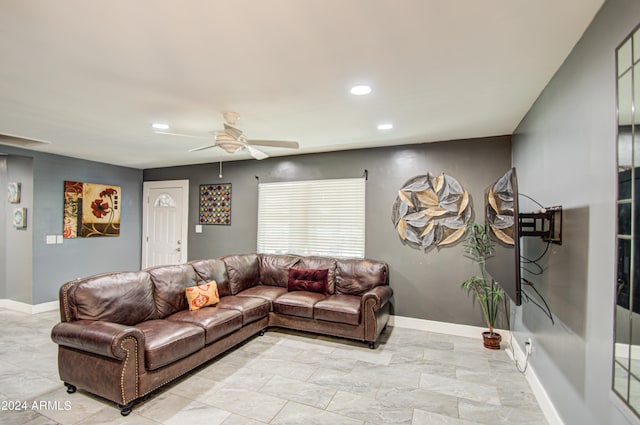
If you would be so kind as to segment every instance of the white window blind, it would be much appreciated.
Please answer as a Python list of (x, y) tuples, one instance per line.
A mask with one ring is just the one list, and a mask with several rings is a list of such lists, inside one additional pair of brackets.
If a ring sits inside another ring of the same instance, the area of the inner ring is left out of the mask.
[(365, 245), (365, 199), (366, 181), (363, 177), (353, 179), (334, 179), (306, 181), (267, 183), (259, 183), (259, 190), (257, 250), (260, 253), (286, 253), (302, 255), (315, 255), (363, 258)]

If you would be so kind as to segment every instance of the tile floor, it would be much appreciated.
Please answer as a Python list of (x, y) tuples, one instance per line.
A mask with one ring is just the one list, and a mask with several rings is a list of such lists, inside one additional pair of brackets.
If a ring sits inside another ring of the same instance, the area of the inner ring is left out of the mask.
[[(129, 417), (122, 417), (114, 405), (80, 390), (74, 394), (67, 394), (57, 375), (56, 360), (57, 349), (49, 337), (51, 328), (58, 320), (58, 312), (31, 315), (0, 309), (2, 332), (0, 343), (0, 424), (179, 424), (192, 423), (233, 425), (272, 424), (362, 424), (419, 424), (442, 425), (507, 424), (547, 424), (525, 378), (515, 368), (504, 352), (485, 350), (479, 340), (400, 328), (388, 327), (383, 334), (378, 349), (370, 350), (362, 343), (271, 328), (263, 337), (257, 336), (159, 391), (145, 402), (136, 406)], [(23, 411), (16, 411), (16, 401)]]

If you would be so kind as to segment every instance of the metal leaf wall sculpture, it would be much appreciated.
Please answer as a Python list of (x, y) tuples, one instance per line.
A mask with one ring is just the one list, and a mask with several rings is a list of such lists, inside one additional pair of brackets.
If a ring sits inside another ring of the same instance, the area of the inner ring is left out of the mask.
[(486, 214), (487, 220), (494, 235), (503, 243), (509, 245), (514, 245), (514, 194), (512, 182), (512, 170), (509, 170), (490, 187), (486, 193), (487, 200), (486, 205)]
[(443, 173), (438, 176), (428, 174), (414, 177), (407, 181), (399, 191), (396, 199), (393, 205), (392, 220), (401, 239), (412, 247), (426, 251), (432, 248), (450, 245), (461, 239), (472, 216), (472, 211), (469, 194), (462, 187), (456, 179)]

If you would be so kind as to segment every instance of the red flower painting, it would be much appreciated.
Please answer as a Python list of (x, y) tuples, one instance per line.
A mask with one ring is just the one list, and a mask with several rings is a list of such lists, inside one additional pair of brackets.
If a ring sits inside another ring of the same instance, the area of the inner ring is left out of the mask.
[(96, 199), (91, 204), (92, 214), (98, 218), (100, 218), (104, 217), (109, 213), (110, 209), (109, 204), (105, 203), (104, 203), (102, 199)]
[(64, 187), (65, 203), (63, 236), (67, 238), (105, 236), (118, 236), (120, 232), (120, 187), (71, 181), (65, 181)]

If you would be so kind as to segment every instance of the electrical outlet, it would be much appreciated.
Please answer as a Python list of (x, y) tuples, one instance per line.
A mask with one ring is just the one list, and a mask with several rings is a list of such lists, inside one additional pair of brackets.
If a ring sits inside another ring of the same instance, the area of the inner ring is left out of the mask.
[(533, 349), (533, 343), (531, 337), (528, 337), (525, 342), (525, 349), (527, 354), (531, 354), (531, 353)]

